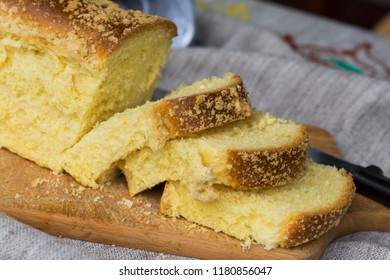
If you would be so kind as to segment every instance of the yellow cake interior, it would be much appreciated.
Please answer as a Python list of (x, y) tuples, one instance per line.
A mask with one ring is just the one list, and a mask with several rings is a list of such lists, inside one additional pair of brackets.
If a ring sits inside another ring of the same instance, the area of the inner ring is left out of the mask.
[[(272, 189), (260, 191), (238, 191), (226, 186), (220, 185), (215, 186), (220, 193), (219, 199), (209, 202), (203, 202), (192, 197), (183, 183), (170, 181), (165, 188), (161, 204), (161, 211), (165, 214), (175, 217), (183, 216), (188, 220), (211, 228), (218, 232), (222, 231), (241, 240), (250, 240), (264, 245), (268, 248), (277, 247), (284, 243), (284, 239), (288, 239), (289, 227), (293, 225), (296, 220), (305, 215), (312, 216), (323, 213), (329, 213), (341, 210), (348, 205), (354, 191), (352, 180), (349, 176), (333, 167), (320, 165), (310, 161), (307, 165), (306, 171), (303, 177), (284, 186)], [(327, 225), (313, 223), (314, 230), (320, 234), (327, 229)], [(328, 226), (335, 226), (338, 221), (329, 222)]]
[(58, 50), (44, 40), (32, 40), (18, 36), (0, 25), (0, 147), (4, 147), (43, 166), (60, 171), (64, 152), (73, 145), (96, 124), (125, 109), (141, 104), (150, 98), (160, 75), (160, 69), (166, 62), (170, 52), (171, 36), (158, 27), (132, 35), (107, 57), (102, 57), (99, 64), (91, 64)]
[(212, 77), (203, 79), (196, 81), (190, 85), (182, 84), (176, 88), (165, 97), (167, 99), (171, 99), (179, 97), (183, 97), (207, 92), (211, 92), (216, 91), (222, 88), (226, 88), (231, 82), (235, 75), (235, 74), (231, 72), (227, 72), (221, 77), (214, 76)]

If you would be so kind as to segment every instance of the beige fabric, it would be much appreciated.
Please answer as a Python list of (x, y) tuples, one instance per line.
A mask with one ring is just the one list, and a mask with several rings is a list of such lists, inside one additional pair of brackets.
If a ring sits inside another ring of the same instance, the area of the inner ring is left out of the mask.
[[(386, 175), (390, 177), (390, 150), (388, 145), (390, 137), (390, 78), (381, 66), (372, 74), (369, 67), (363, 68), (360, 75), (338, 70), (337, 66), (327, 67), (310, 61), (295, 51), (282, 39), (282, 34), (291, 33), (299, 44), (313, 44), (326, 47), (330, 46), (336, 50), (353, 49), (362, 42), (368, 42), (371, 47), (370, 53), (382, 63), (390, 65), (388, 50), (390, 46), (389, 40), (353, 27), (303, 14), (295, 11), (261, 2), (248, 0), (220, 1), (199, 1), (211, 3), (224, 3), (216, 8), (216, 12), (202, 10), (197, 13), (197, 41), (203, 45), (174, 51), (164, 72), (160, 87), (167, 90), (184, 82), (189, 82), (212, 75), (220, 75), (227, 71), (233, 71), (242, 76), (250, 94), (254, 106), (260, 110), (268, 111), (279, 117), (288, 118), (325, 128), (334, 136), (344, 158), (361, 165), (375, 164), (382, 167)], [(22, 225), (7, 217), (0, 215), (0, 259), (72, 259), (95, 258), (118, 259), (185, 259), (177, 256), (165, 255), (157, 253), (66, 239), (54, 238)], [(390, 233), (369, 233), (365, 232), (339, 238), (330, 245), (325, 252), (323, 259), (390, 259)], [(246, 3), (250, 21), (229, 18), (224, 15), (224, 6), (230, 3)], [(368, 63), (375, 61), (364, 51), (360, 51), (356, 57)], [(347, 62), (352, 63), (349, 56), (339, 56), (337, 62), (345, 58)], [(327, 59), (333, 59), (328, 54)]]

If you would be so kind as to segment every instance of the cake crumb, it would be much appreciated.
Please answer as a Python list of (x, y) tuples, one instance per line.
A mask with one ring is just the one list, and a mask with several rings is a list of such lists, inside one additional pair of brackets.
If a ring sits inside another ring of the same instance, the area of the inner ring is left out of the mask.
[(118, 205), (122, 205), (128, 207), (130, 209), (132, 208), (133, 204), (133, 202), (132, 201), (128, 199), (122, 198), (122, 200), (117, 202)]
[(249, 250), (252, 244), (252, 240), (249, 238), (247, 238), (242, 244), (241, 242), (242, 251), (245, 252)]
[(146, 206), (144, 207), (151, 208), (152, 204), (151, 206), (151, 203), (148, 203), (144, 205)]
[(80, 186), (77, 188), (73, 188), (71, 194), (72, 196), (76, 196), (76, 197), (80, 198), (82, 193), (84, 192), (85, 188), (86, 187)]
[(60, 171), (58, 171), (52, 170), (51, 173), (56, 176), (62, 176), (62, 172)]
[(44, 178), (38, 178), (34, 179), (31, 183), (31, 185), (34, 189), (35, 188), (43, 184), (48, 182), (48, 180)]
[(167, 260), (168, 258), (169, 257), (165, 254), (164, 253), (160, 253), (160, 258), (163, 260)]
[(17, 199), (21, 198), (21, 194), (20, 196), (17, 192), (15, 195), (15, 199)]

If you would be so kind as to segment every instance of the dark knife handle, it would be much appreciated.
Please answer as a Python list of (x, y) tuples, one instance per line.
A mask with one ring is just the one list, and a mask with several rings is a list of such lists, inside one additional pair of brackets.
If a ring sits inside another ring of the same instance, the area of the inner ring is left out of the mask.
[(379, 168), (372, 166), (364, 168), (360, 168), (353, 173), (353, 178), (357, 188), (357, 192), (361, 193), (378, 201), (387, 206), (390, 206), (390, 178), (383, 176), (383, 173), (381, 173)]

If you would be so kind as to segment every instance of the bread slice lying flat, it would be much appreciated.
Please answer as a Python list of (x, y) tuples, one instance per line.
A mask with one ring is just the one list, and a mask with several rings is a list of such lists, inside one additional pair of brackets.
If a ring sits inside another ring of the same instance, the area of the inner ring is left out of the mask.
[(111, 1), (78, 0), (49, 1), (35, 0), (21, 1), (3, 0), (0, 5), (0, 147), (4, 147), (45, 167), (60, 172), (64, 152), (76, 143), (98, 123), (110, 117), (115, 113), (142, 104), (151, 97), (160, 76), (160, 69), (166, 62), (170, 53), (172, 39), (177, 33), (174, 23), (161, 17), (146, 15), (139, 11), (125, 11)]
[(125, 161), (119, 165), (126, 177), (130, 194), (134, 195), (167, 180), (180, 180), (190, 189), (191, 195), (204, 201), (214, 200), (218, 196), (217, 192), (212, 188), (211, 184), (224, 184), (237, 189), (263, 189), (283, 185), (303, 174), (307, 154), (308, 142), (307, 130), (305, 126), (294, 122), (280, 119), (268, 114), (252, 111), (252, 115), (247, 119), (193, 135), (187, 138), (169, 140), (164, 147), (156, 152), (148, 147), (128, 155)]
[[(241, 78), (232, 73), (227, 73), (221, 78), (215, 77), (198, 81), (188, 86), (184, 86), (173, 92), (167, 98), (154, 102), (150, 102), (136, 108), (127, 110), (114, 116), (98, 125), (81, 139), (77, 144), (66, 152), (65, 158), (64, 169), (85, 186), (97, 187), (111, 178), (118, 160), (123, 159), (129, 154), (144, 147), (149, 147), (152, 152), (162, 148), (168, 139), (207, 129), (231, 122), (243, 119), (250, 116), (251, 110), (249, 100)], [(144, 169), (142, 162), (138, 168)]]
[(171, 181), (167, 182), (161, 199), (160, 210), (163, 214), (174, 217), (182, 216), (188, 220), (211, 228), (218, 232), (222, 232), (242, 240), (249, 240), (261, 244), (268, 249), (279, 247), (292, 247), (308, 242), (317, 238), (339, 223), (350, 204), (355, 190), (352, 177), (343, 170), (339, 171), (333, 167), (321, 165), (308, 161), (304, 176), (284, 186), (267, 190), (257, 191), (240, 191), (221, 185), (214, 186), (221, 192), (219, 198), (211, 202), (203, 202), (193, 198), (190, 194), (187, 187), (178, 181)]

